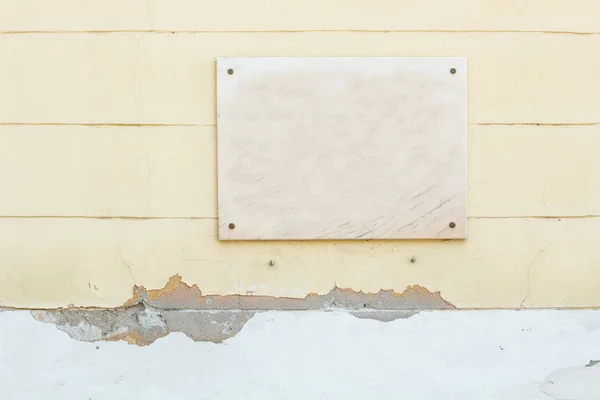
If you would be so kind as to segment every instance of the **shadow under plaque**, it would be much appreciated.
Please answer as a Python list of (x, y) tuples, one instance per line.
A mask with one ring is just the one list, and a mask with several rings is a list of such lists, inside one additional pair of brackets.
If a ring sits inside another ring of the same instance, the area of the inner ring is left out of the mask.
[(460, 239), (466, 237), (466, 59), (458, 58), (345, 57), (341, 58), (222, 58), (217, 61), (218, 164), (218, 196), (219, 240), (409, 239)]

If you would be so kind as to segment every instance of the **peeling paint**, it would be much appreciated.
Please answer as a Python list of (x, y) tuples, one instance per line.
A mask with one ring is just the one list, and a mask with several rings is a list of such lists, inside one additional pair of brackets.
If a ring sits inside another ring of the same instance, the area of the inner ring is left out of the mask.
[(377, 293), (366, 293), (335, 287), (326, 295), (310, 294), (304, 298), (290, 298), (247, 295), (203, 295), (197, 285), (187, 285), (179, 275), (174, 275), (162, 289), (148, 290), (140, 285), (133, 288), (134, 296), (120, 309), (65, 309), (32, 311), (35, 320), (54, 324), (73, 339), (91, 342), (104, 340), (109, 341), (123, 340), (130, 344), (142, 346), (148, 345), (172, 332), (182, 332), (193, 340), (219, 343), (237, 334), (248, 320), (258, 312), (270, 310), (343, 310), (358, 318), (373, 319), (386, 322), (401, 318), (407, 318), (425, 309), (451, 309), (455, 307), (441, 297), (439, 292), (433, 293), (419, 285), (409, 286), (402, 294), (391, 290), (381, 290)]
[(376, 293), (368, 293), (335, 287), (328, 293), (323, 295), (312, 293), (303, 298), (296, 298), (253, 295), (204, 295), (196, 284), (190, 286), (183, 282), (181, 276), (173, 275), (163, 289), (148, 290), (142, 286), (135, 286), (133, 290), (133, 297), (124, 304), (125, 307), (143, 302), (154, 308), (165, 309), (184, 309), (195, 310), (210, 309), (215, 310), (232, 309), (255, 310), (312, 310), (338, 308), (353, 310), (367, 309), (382, 310), (412, 310), (435, 309), (452, 309), (456, 307), (441, 297), (440, 292), (432, 292), (425, 288), (418, 285), (409, 286), (401, 293), (390, 290), (381, 290)]
[(93, 309), (69, 309), (36, 311), (32, 312), (35, 319), (39, 321), (55, 324), (58, 329), (66, 333), (73, 339), (90, 342), (101, 341), (116, 341), (123, 340), (130, 344), (141, 346), (148, 345), (172, 332), (181, 332), (196, 341), (207, 341), (217, 343), (236, 335), (255, 312), (239, 310), (215, 311), (187, 310), (159, 310), (148, 307), (142, 303), (134, 306), (115, 310)]

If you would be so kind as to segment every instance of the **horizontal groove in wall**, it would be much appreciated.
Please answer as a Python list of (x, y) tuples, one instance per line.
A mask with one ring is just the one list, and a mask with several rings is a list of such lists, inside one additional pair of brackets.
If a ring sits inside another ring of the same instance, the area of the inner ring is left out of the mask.
[(577, 219), (596, 218), (600, 218), (600, 215), (580, 215), (558, 216), (554, 215), (542, 216), (544, 215), (538, 216), (527, 216), (512, 215), (508, 216), (470, 216), (466, 219), (558, 219), (556, 220), (565, 219)]
[(187, 217), (175, 216), (147, 216), (143, 217), (139, 216), (72, 216), (64, 215), (66, 216), (34, 215), (21, 215), (17, 216), (9, 215), (0, 215), (0, 219), (100, 219), (104, 220), (108, 219), (123, 220), (215, 220), (218, 218), (214, 216), (191, 216)]
[(589, 0), (562, 1), (558, 0), (520, 0), (516, 2), (469, 0), (375, 0), (367, 2), (363, 0), (347, 0), (340, 9), (340, 2), (335, 0), (308, 0), (304, 1), (284, 0), (258, 0), (251, 2), (239, 0), (210, 1), (206, 0), (106, 0), (101, 1), (83, 0), (38, 0), (16, 1), (0, 0), (0, 31), (13, 32), (96, 31), (117, 31), (212, 32), (353, 31), (438, 31), (442, 32), (465, 31), (526, 31), (584, 33), (600, 31), (598, 20), (600, 9), (597, 1)]
[(87, 124), (83, 123), (75, 123), (40, 122), (33, 123), (25, 122), (0, 122), (0, 126), (74, 126), (97, 127), (213, 127), (217, 125), (213, 124), (143, 124), (111, 123), (91, 123)]
[(595, 122), (579, 123), (575, 122), (567, 123), (555, 123), (533, 122), (512, 122), (508, 123), (484, 122), (480, 122), (478, 123), (469, 124), (467, 125), (490, 126), (541, 126), (545, 127), (552, 126), (558, 127), (579, 126), (595, 126), (600, 125), (600, 122)]
[[(37, 123), (23, 122), (0, 122), (0, 126), (61, 126), (84, 127), (169, 127), (216, 127), (216, 124), (148, 124), (140, 123), (136, 124), (114, 123), (71, 123), (67, 122), (63, 123), (49, 122), (45, 123), (41, 122)], [(591, 126), (596, 126), (600, 125), (600, 122), (578, 123), (574, 122), (568, 123), (556, 123), (534, 122), (479, 122), (475, 123), (468, 123), (467, 126), (513, 126), (566, 127)]]
[[(112, 219), (117, 220), (217, 220), (219, 217), (211, 216), (192, 216), (188, 217), (174, 216), (149, 216), (145, 217), (133, 216), (68, 216), (28, 215), (0, 215), (0, 219), (97, 219), (108, 220)], [(466, 218), (469, 220), (494, 219), (575, 219), (600, 218), (600, 215), (587, 215), (553, 216), (526, 216), (512, 215), (510, 216), (470, 216)]]
[(450, 33), (494, 33), (542, 34), (565, 35), (600, 35), (600, 32), (583, 32), (552, 30), (463, 30), (456, 29), (454, 30), (412, 29), (365, 30), (357, 29), (309, 29), (287, 30), (131, 30), (124, 29), (120, 30), (58, 30), (38, 31), (34, 30), (10, 31), (0, 31), (0, 34), (110, 34), (114, 33), (167, 34), (225, 34), (230, 33), (234, 34), (245, 33), (348, 33)]

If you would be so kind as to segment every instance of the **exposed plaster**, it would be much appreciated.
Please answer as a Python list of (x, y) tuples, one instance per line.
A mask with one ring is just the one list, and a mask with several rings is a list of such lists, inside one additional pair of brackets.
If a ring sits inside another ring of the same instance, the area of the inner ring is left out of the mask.
[(141, 286), (134, 286), (134, 296), (120, 309), (93, 309), (77, 308), (31, 311), (35, 319), (55, 325), (74, 339), (91, 342), (103, 340), (112, 341), (122, 340), (140, 346), (148, 345), (172, 332), (182, 332), (194, 340), (218, 343), (237, 334), (248, 320), (258, 312), (269, 310), (343, 310), (358, 318), (375, 319), (384, 322), (409, 317), (425, 309), (451, 309), (455, 307), (441, 297), (439, 292), (433, 293), (419, 285), (411, 286), (401, 293), (390, 290), (381, 290), (377, 293), (366, 293), (335, 287), (326, 295), (310, 294), (303, 298), (292, 298), (248, 295), (203, 295), (197, 285), (187, 285), (179, 275), (174, 275), (162, 289), (148, 290)]
[(204, 295), (196, 284), (190, 286), (183, 282), (181, 276), (173, 275), (163, 289), (148, 290), (142, 286), (135, 286), (133, 290), (133, 297), (125, 303), (124, 307), (138, 304), (143, 302), (152, 307), (162, 309), (183, 309), (198, 310), (211, 309), (216, 310), (233, 309), (256, 310), (314, 310), (340, 308), (350, 310), (412, 310), (435, 309), (452, 309), (456, 307), (441, 297), (440, 292), (431, 292), (427, 289), (418, 285), (408, 286), (403, 292), (399, 293), (393, 290), (381, 290), (376, 293), (366, 293), (349, 289), (334, 287), (329, 293), (322, 295), (312, 293), (303, 298), (296, 298), (253, 295)]
[(128, 308), (114, 310), (100, 309), (68, 309), (35, 311), (31, 312), (36, 320), (55, 324), (59, 330), (65, 332), (73, 339), (90, 342), (101, 341), (116, 341), (123, 340), (130, 344), (141, 346), (148, 345), (172, 332), (181, 332), (196, 341), (206, 341), (218, 343), (237, 334), (248, 320), (256, 313), (252, 311), (234, 310), (221, 311), (195, 310), (159, 310), (151, 308), (142, 303)]

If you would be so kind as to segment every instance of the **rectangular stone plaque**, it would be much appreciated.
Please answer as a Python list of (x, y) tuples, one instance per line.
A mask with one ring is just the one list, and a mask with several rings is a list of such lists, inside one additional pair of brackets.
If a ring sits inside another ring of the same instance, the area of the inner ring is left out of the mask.
[(217, 60), (218, 136), (218, 194), (219, 238), (223, 240), (411, 239), (457, 239), (466, 237), (466, 62), (463, 58), (435, 58), (351, 57), (345, 58), (222, 58)]

